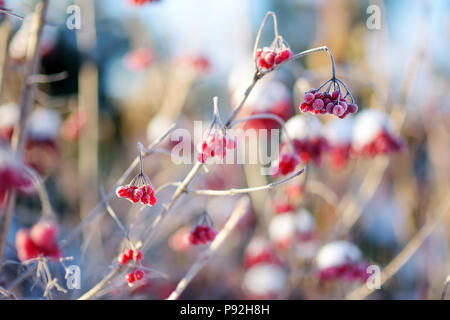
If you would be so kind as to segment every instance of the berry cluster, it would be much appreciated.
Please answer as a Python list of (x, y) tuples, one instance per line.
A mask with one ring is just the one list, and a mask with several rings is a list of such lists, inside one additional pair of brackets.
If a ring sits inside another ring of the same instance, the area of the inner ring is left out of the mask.
[(299, 107), (302, 112), (310, 112), (314, 114), (333, 114), (337, 116), (342, 119), (346, 117), (348, 114), (352, 114), (357, 112), (358, 108), (357, 104), (353, 104), (353, 97), (350, 104), (346, 97), (342, 95), (340, 89), (336, 89), (331, 94), (325, 91), (320, 93), (319, 89), (314, 89), (305, 94), (304, 101)]
[[(151, 206), (155, 205), (157, 201), (155, 195), (154, 191), (150, 183), (149, 178), (143, 173), (139, 173), (133, 180), (129, 185), (122, 186), (118, 187), (116, 191), (116, 195), (120, 198), (127, 198), (130, 202), (135, 203), (141, 202), (142, 204)], [(134, 184), (138, 182), (138, 185)]]
[(287, 47), (283, 45), (281, 48), (272, 48), (266, 47), (262, 49), (258, 49), (256, 53), (256, 62), (258, 67), (266, 70), (270, 69), (276, 65), (280, 64), (285, 61), (289, 59), (293, 56), (293, 52)]
[(124, 252), (120, 254), (118, 258), (118, 262), (123, 265), (126, 265), (128, 262), (132, 261), (137, 262), (141, 260), (142, 260), (143, 256), (142, 257), (142, 252), (139, 250), (133, 251), (135, 250), (129, 249)]
[(279, 174), (284, 175), (286, 175), (294, 171), (296, 167), (301, 161), (300, 157), (296, 154), (295, 153), (291, 153), (285, 152), (287, 153), (282, 153), (279, 159), (272, 164), (271, 171), (271, 175), (274, 177), (278, 176)]
[(365, 109), (356, 117), (353, 132), (351, 154), (355, 156), (368, 156), (372, 157), (381, 154), (388, 154), (400, 151), (403, 147), (403, 143), (402, 141), (395, 132), (393, 124), (388, 114), (375, 109)]
[(303, 140), (294, 139), (293, 142), (294, 148), (296, 152), (300, 157), (301, 161), (305, 164), (311, 162), (309, 161), (313, 161), (317, 164), (320, 164), (323, 155), (329, 148), (327, 140), (323, 137), (314, 137), (309, 139), (301, 139)]
[(206, 224), (200, 224), (196, 226), (195, 226), (193, 230), (190, 233), (188, 237), (188, 241), (193, 245), (203, 245), (209, 242), (214, 240), (217, 234), (217, 232), (213, 227)]
[(136, 269), (132, 272), (127, 273), (126, 278), (126, 280), (129, 286), (132, 287), (136, 281), (142, 280), (144, 278), (145, 274), (143, 270), (139, 269)]
[(59, 247), (58, 247), (56, 239), (57, 229), (55, 225), (51, 222), (39, 222), (32, 227), (31, 230), (21, 229), (17, 232), (15, 241), (17, 253), (19, 260), (23, 262), (37, 257), (41, 255), (52, 258), (58, 258), (61, 256)]
[[(141, 251), (139, 250), (128, 249), (124, 251), (126, 252), (121, 253), (118, 257), (118, 261), (121, 265), (125, 265), (129, 263), (130, 261), (134, 261), (134, 263), (137, 263), (142, 260), (143, 256)], [(145, 272), (138, 268), (136, 268), (131, 272), (127, 273), (126, 278), (127, 283), (130, 287), (133, 286), (136, 281), (143, 279)]]
[(265, 239), (259, 238), (254, 238), (250, 243), (245, 251), (244, 256), (243, 262), (246, 269), (262, 264), (268, 264), (281, 265), (281, 262), (277, 256), (276, 256), (275, 252), (270, 243), (268, 243)]
[(342, 279), (350, 281), (354, 281), (359, 280), (363, 282), (367, 280), (370, 275), (367, 272), (367, 263), (362, 262), (360, 263), (346, 263), (338, 266), (326, 268), (327, 269), (320, 270), (319, 274), (319, 278), (324, 281), (329, 280)]
[(210, 158), (218, 157), (219, 159), (223, 159), (226, 154), (226, 150), (232, 150), (236, 148), (237, 144), (235, 139), (227, 136), (218, 132), (210, 133), (206, 139), (198, 144), (197, 149), (198, 153), (197, 158), (199, 162), (204, 163)]
[(370, 156), (374, 156), (380, 154), (389, 154), (393, 152), (399, 152), (402, 148), (402, 144), (400, 140), (392, 136), (388, 131), (383, 129), (378, 132), (375, 137), (371, 142), (366, 144), (362, 147), (360, 149), (354, 148), (350, 151), (355, 155)]

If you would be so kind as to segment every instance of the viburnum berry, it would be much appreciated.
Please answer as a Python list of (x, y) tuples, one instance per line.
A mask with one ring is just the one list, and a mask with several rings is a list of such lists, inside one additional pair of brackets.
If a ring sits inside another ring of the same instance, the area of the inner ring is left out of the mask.
[(338, 119), (334, 119), (328, 122), (327, 123), (324, 130), (324, 133), (329, 145), (329, 149), (328, 154), (331, 164), (334, 169), (344, 169), (350, 159), (352, 145), (353, 131), (355, 122), (353, 118), (347, 118), (342, 120)]
[(143, 278), (145, 274), (142, 270), (138, 269), (136, 269), (134, 273), (135, 278), (136, 280), (140, 280), (143, 279)]
[(195, 226), (193, 230), (190, 233), (188, 237), (189, 242), (193, 245), (203, 245), (209, 242), (214, 240), (217, 234), (217, 232), (213, 227), (206, 224), (202, 224)]
[(58, 258), (61, 256), (56, 237), (57, 231), (56, 225), (49, 221), (41, 221), (34, 225), (31, 230), (21, 229), (16, 233), (16, 248), (18, 257), (20, 261), (25, 261), (42, 255), (46, 257), (54, 258)]
[[(327, 140), (323, 135), (322, 124), (320, 120), (314, 117), (307, 119), (301, 115), (297, 115), (290, 118), (286, 123), (285, 127), (288, 134), (292, 141), (295, 152), (300, 158), (302, 163), (306, 164), (312, 161), (314, 161), (318, 166), (321, 162), (322, 157), (329, 148)], [(282, 142), (282, 148), (290, 142), (285, 139)]]
[(141, 251), (139, 250), (128, 249), (118, 255), (118, 262), (123, 265), (127, 264), (130, 261), (138, 262), (138, 261), (142, 260), (143, 256)]
[(256, 63), (259, 68), (267, 70), (270, 69), (276, 65), (278, 65), (291, 58), (293, 55), (292, 51), (284, 44), (280, 45), (282, 46), (276, 47), (278, 46), (272, 47), (265, 47), (262, 49), (258, 49), (256, 53)]
[[(310, 112), (314, 114), (333, 114), (342, 119), (346, 117), (348, 114), (357, 113), (358, 107), (354, 102), (353, 96), (351, 94), (344, 83), (340, 80), (336, 78), (332, 78), (324, 83), (319, 88), (311, 90), (305, 93), (304, 100), (299, 107), (300, 111), (305, 112)], [(345, 89), (347, 94), (343, 95), (341, 90), (341, 84)], [(321, 93), (321, 89), (328, 84), (330, 85)], [(350, 97), (351, 103), (347, 102), (347, 97)], [(330, 93), (331, 87), (333, 86), (335, 90)]]
[(275, 177), (281, 174), (282, 175), (286, 175), (294, 171), (296, 167), (301, 161), (300, 157), (297, 154), (293, 153), (285, 152), (280, 155), (279, 159), (272, 164), (271, 170), (271, 174), (274, 178)]
[(129, 286), (132, 286), (136, 280), (136, 278), (134, 272), (131, 272), (127, 273), (126, 277), (126, 281), (127, 281)]
[(130, 184), (123, 186), (119, 186), (116, 190), (116, 195), (120, 198), (124, 198), (128, 199), (131, 203), (136, 203), (140, 202), (145, 205), (152, 206), (156, 204), (157, 200), (149, 179), (144, 173), (140, 173), (134, 178)]
[(197, 156), (197, 160), (202, 163), (206, 163), (207, 160), (211, 158), (217, 157), (222, 160), (226, 155), (226, 150), (232, 150), (237, 147), (237, 143), (235, 139), (227, 135), (222, 133), (218, 130), (215, 130), (209, 134), (206, 139), (200, 142), (197, 146), (198, 155)]

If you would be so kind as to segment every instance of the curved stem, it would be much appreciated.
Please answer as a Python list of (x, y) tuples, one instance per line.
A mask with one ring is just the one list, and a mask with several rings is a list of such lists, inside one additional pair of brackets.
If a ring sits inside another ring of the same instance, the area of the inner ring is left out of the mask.
[(262, 23), (261, 24), (257, 33), (254, 45), (253, 53), (253, 57), (255, 64), (255, 66), (257, 66), (256, 61), (256, 54), (259, 44), (262, 32), (269, 18), (272, 17), (274, 24), (274, 31), (275, 39), (279, 39), (278, 31), (278, 27), (276, 15), (273, 12), (269, 11), (266, 15)]
[(23, 168), (27, 175), (30, 176), (32, 182), (38, 193), (41, 203), (42, 210), (43, 216), (47, 216), (54, 217), (54, 213), (51, 206), (48, 193), (41, 178), (37, 173), (37, 172), (30, 168), (31, 167), (24, 166)]

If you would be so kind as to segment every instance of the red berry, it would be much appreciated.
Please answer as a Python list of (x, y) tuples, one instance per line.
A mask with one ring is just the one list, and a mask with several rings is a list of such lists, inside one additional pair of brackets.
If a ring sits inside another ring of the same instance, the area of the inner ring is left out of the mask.
[(16, 234), (16, 239), (15, 241), (17, 253), (19, 260), (23, 262), (30, 259), (35, 258), (39, 255), (39, 251), (37, 247), (32, 240), (30, 236), (28, 231), (24, 229), (20, 229)]
[(129, 283), (127, 284), (131, 284), (135, 282), (136, 281), (135, 274), (131, 272), (126, 275), (126, 281)]
[(144, 275), (144, 272), (142, 270), (138, 269), (136, 271), (135, 269), (134, 276), (136, 280), (139, 280), (143, 279)]
[(139, 261), (142, 260), (143, 256), (141, 251), (139, 250), (138, 250), (135, 252), (134, 253), (133, 257), (135, 261)]
[(121, 253), (118, 258), (118, 262), (123, 265), (127, 264), (129, 260), (128, 256), (124, 253)]
[(39, 247), (45, 250), (53, 250), (57, 246), (56, 241), (56, 236), (57, 230), (55, 225), (51, 222), (39, 222), (33, 226), (30, 232), (30, 236), (33, 242)]
[(307, 93), (304, 98), (304, 102), (307, 104), (312, 104), (314, 101), (315, 100), (314, 95), (313, 93)]
[(314, 109), (318, 111), (322, 109), (324, 106), (324, 104), (323, 100), (319, 99), (316, 99), (313, 103), (312, 105)]

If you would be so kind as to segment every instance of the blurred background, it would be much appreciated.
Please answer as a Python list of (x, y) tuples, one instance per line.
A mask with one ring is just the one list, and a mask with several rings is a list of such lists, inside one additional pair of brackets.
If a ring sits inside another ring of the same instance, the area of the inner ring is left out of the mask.
[[(331, 77), (330, 59), (323, 51), (286, 64), (258, 82), (238, 118), (262, 112), (274, 113), (286, 120), (300, 116), (306, 123), (298, 138), (313, 146), (319, 136), (326, 147), (317, 151), (300, 151), (308, 173), (274, 189), (251, 194), (251, 209), (216, 254), (180, 297), (187, 299), (340, 299), (344, 298), (399, 299), (439, 299), (450, 271), (449, 246), (450, 82), (450, 3), (444, 0), (430, 1), (383, 0), (376, 1), (338, 0), (159, 0), (137, 5), (125, 0), (65, 1), (50, 0), (40, 47), (42, 75), (64, 74), (61, 80), (38, 84), (24, 160), (43, 177), (55, 213), (61, 241), (66, 238), (100, 201), (100, 184), (109, 190), (137, 155), (136, 142), (146, 145), (159, 138), (172, 123), (192, 131), (195, 121), (212, 121), (212, 96), (218, 96), (221, 114), (226, 120), (254, 74), (253, 49), (256, 33), (268, 10), (278, 17), (278, 31), (294, 53), (325, 44), (334, 54), (337, 76), (348, 86), (360, 108), (355, 116), (341, 120), (329, 115), (302, 114), (298, 108), (307, 89), (316, 88)], [(130, 288), (122, 275), (106, 286), (96, 297), (112, 299), (165, 299), (205, 248), (188, 245), (184, 239), (205, 210), (220, 232), (239, 196), (211, 197), (187, 195), (158, 229), (153, 231), (150, 245), (145, 248), (143, 263), (150, 270), (144, 280)], [(17, 116), (29, 28), (25, 26), (38, 1), (6, 0), (3, 6), (26, 19), (22, 21), (6, 14), (1, 16), (0, 53), (1, 68), (0, 129), (6, 145)], [(122, 248), (123, 233), (106, 211), (89, 222), (75, 240), (62, 250), (64, 256), (74, 256), (73, 264), (81, 266), (81, 289), (53, 293), (56, 299), (76, 299), (105, 276)], [(16, 231), (34, 225), (42, 216), (38, 195), (19, 193), (8, 238), (0, 285), (7, 288), (27, 270), (18, 261), (14, 247)], [(213, 165), (207, 173), (202, 171), (190, 188), (205, 189), (224, 189), (263, 185), (273, 180), (259, 174), (259, 165)], [(142, 208), (112, 196), (110, 203), (119, 218), (130, 230), (133, 241), (140, 239), (175, 190), (169, 187), (160, 193), (157, 206)], [(155, 187), (183, 179), (192, 166), (173, 164), (165, 153), (147, 156), (143, 168)], [(369, 133), (374, 122), (403, 146), (397, 150), (384, 150), (363, 154), (351, 152), (360, 137), (376, 145)], [(380, 266), (382, 289), (372, 291), (356, 276), (348, 276), (360, 262)], [(10, 288), (19, 297), (41, 298), (42, 290), (31, 275)], [(81, 29), (67, 28), (68, 7), (73, 4), (80, 7)], [(268, 23), (261, 36), (261, 47), (273, 41), (272, 21)], [(279, 124), (269, 121), (251, 121), (246, 127), (275, 128)], [(64, 267), (52, 261), (52, 272), (64, 283)], [(168, 138), (160, 147), (170, 151), (174, 143)], [(342, 240), (324, 252), (320, 248)], [(378, 117), (370, 118), (369, 110), (376, 110)], [(324, 272), (335, 272), (330, 280)], [(357, 255), (346, 252), (356, 248)]]

